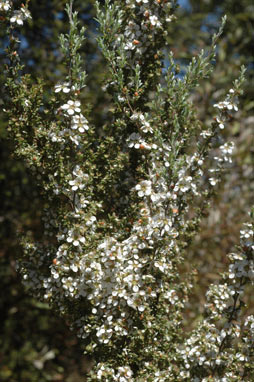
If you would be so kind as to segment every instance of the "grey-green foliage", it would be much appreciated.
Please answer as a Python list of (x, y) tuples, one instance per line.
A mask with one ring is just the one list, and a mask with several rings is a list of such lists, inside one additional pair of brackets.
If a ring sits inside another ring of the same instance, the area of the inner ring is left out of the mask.
[(82, 67), (82, 60), (79, 51), (85, 39), (85, 29), (86, 28), (82, 27), (79, 33), (77, 33), (79, 24), (78, 19), (78, 13), (72, 11), (73, 1), (66, 5), (66, 13), (68, 14), (70, 29), (68, 35), (61, 34), (59, 38), (61, 49), (63, 54), (66, 59), (66, 64), (69, 69), (68, 77), (66, 79), (71, 87), (73, 82), (78, 83), (78, 89), (82, 89), (85, 84), (85, 73)]
[(38, 298), (46, 300), (62, 315), (67, 318), (86, 346), (86, 354), (94, 358), (96, 365), (90, 374), (90, 381), (188, 381), (224, 380), (235, 381), (244, 376), (249, 381), (253, 374), (249, 362), (253, 356), (248, 345), (252, 340), (252, 316), (246, 320), (246, 335), (237, 342), (239, 330), (239, 314), (243, 305), (241, 297), (245, 285), (253, 280), (253, 228), (250, 222), (242, 232), (239, 252), (231, 256), (232, 263), (220, 285), (211, 285), (207, 294), (207, 312), (196, 330), (185, 336), (183, 330), (183, 314), (192, 286), (191, 276), (183, 278), (178, 271), (186, 260), (187, 250), (192, 238), (198, 230), (201, 218), (225, 167), (230, 166), (233, 143), (223, 141), (220, 132), (231, 118), (231, 113), (238, 110), (238, 98), (244, 78), (244, 68), (223, 100), (214, 105), (214, 122), (204, 126), (197, 116), (197, 111), (190, 99), (190, 90), (211, 72), (209, 61), (214, 59), (215, 44), (222, 30), (213, 37), (211, 52), (192, 60), (184, 78), (179, 77), (173, 55), (169, 57), (170, 67), (164, 68), (163, 62), (168, 26), (174, 19), (176, 3), (172, 1), (106, 1), (103, 12), (97, 2), (97, 18), (101, 26), (100, 46), (108, 64), (110, 76), (105, 87), (112, 96), (112, 116), (98, 134), (93, 127), (93, 117), (79, 100), (81, 73), (81, 62), (77, 50), (83, 39), (83, 31), (78, 32), (77, 14), (72, 12), (72, 1), (67, 9), (71, 25), (69, 34), (61, 38), (62, 49), (65, 54), (69, 72), (67, 79), (56, 86), (46, 109), (43, 99), (43, 83), (34, 84), (28, 76), (23, 76), (16, 49), (17, 42), (11, 17), (8, 78), (7, 85), (11, 99), (7, 109), (9, 120), (9, 130), (16, 144), (16, 154), (23, 158), (35, 176), (42, 193), (48, 204), (43, 218), (45, 231), (43, 240), (36, 242), (27, 237), (23, 238), (24, 255), (20, 262), (19, 269), (26, 283)]

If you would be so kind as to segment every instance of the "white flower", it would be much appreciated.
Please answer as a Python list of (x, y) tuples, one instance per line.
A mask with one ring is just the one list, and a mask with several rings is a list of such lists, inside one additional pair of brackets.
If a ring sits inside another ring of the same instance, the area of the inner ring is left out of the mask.
[(221, 109), (233, 110), (238, 111), (238, 107), (234, 104), (228, 101), (223, 101), (217, 104), (214, 104), (214, 107)]
[(136, 46), (132, 41), (130, 41), (126, 43), (124, 47), (125, 50), (133, 50), (137, 47)]
[(72, 277), (64, 278), (66, 277), (62, 278), (63, 289), (64, 289), (69, 292), (71, 296), (73, 296), (73, 292), (74, 292), (77, 285), (77, 284), (73, 279)]
[[(140, 115), (140, 113), (134, 112), (130, 118), (131, 120), (136, 121), (142, 118)], [(143, 114), (142, 115), (144, 118)]]
[(208, 179), (210, 180), (209, 181), (212, 186), (214, 186), (218, 183), (218, 179), (212, 177)]
[(79, 188), (80, 190), (84, 189), (85, 185), (84, 183), (84, 179), (81, 177), (77, 177), (76, 179), (69, 181), (69, 185), (73, 187), (70, 188), (74, 191), (77, 191)]
[(88, 174), (85, 174), (80, 167), (80, 166), (76, 165), (73, 171), (73, 175), (75, 176), (75, 179), (68, 182), (72, 187), (73, 192), (74, 191), (77, 191), (79, 188), (80, 190), (84, 189), (85, 185), (89, 178)]
[(220, 130), (221, 129), (224, 129), (224, 123), (220, 118), (216, 117), (216, 121), (219, 125)]
[(160, 27), (161, 25), (160, 21), (159, 21), (157, 16), (154, 15), (149, 18), (151, 25), (155, 26)]
[(77, 273), (79, 268), (78, 263), (73, 263), (70, 265), (70, 269), (74, 272), (76, 273), (76, 271)]
[(172, 22), (173, 18), (173, 16), (169, 16), (166, 18), (166, 22)]
[(193, 183), (193, 178), (190, 176), (181, 176), (179, 180), (175, 186), (175, 191), (179, 191), (183, 193), (184, 193), (190, 190), (191, 189), (194, 194), (196, 191), (196, 185), (197, 184)]
[(79, 113), (81, 112), (80, 105), (81, 105), (79, 101), (77, 101), (69, 100), (67, 103), (62, 106), (61, 105), (61, 109), (66, 111), (68, 114), (69, 115), (73, 115), (76, 113), (74, 112)]
[(11, 7), (9, 0), (4, 0), (0, 2), (0, 11), (8, 11)]
[(61, 91), (65, 93), (69, 93), (71, 89), (70, 90), (69, 83), (62, 83), (64, 84), (59, 84), (55, 85), (55, 93), (57, 93)]
[(138, 196), (141, 197), (151, 195), (152, 191), (151, 185), (152, 187), (152, 182), (150, 181), (141, 181), (140, 183), (135, 186), (135, 188), (138, 192)]
[(132, 376), (132, 371), (129, 367), (129, 366), (118, 367), (118, 375), (117, 373), (115, 381), (120, 382), (125, 382), (129, 381), (131, 382), (133, 381)]
[(51, 271), (51, 273), (54, 279), (58, 279), (59, 278), (59, 274), (55, 268), (52, 268)]
[(128, 147), (138, 149), (144, 150), (146, 149), (148, 150), (153, 149), (157, 149), (157, 145), (155, 144), (153, 144), (151, 145), (144, 141), (140, 135), (141, 134), (136, 133), (132, 133), (128, 138), (127, 140), (128, 144)]
[(25, 8), (21, 8), (21, 10), (18, 10), (14, 11), (12, 17), (10, 18), (10, 22), (13, 23), (15, 23), (21, 26), (27, 18), (31, 18), (30, 12)]
[(119, 102), (125, 102), (125, 98), (122, 96), (118, 95), (118, 97), (117, 97)]
[(81, 234), (80, 234), (78, 229), (72, 229), (68, 231), (68, 235), (66, 240), (68, 243), (72, 243), (75, 247), (79, 246), (81, 243), (84, 244), (86, 240), (85, 239)]
[(252, 225), (248, 223), (245, 224), (246, 228), (240, 231), (240, 237), (243, 239), (248, 239), (253, 237), (254, 235), (254, 230), (252, 229)]
[[(142, 126), (141, 125), (141, 130), (146, 133), (149, 132), (153, 132), (150, 124), (147, 120), (146, 118), (148, 118), (143, 114), (138, 112), (134, 112), (130, 118), (131, 120), (135, 121), (139, 121)], [(128, 138), (130, 139), (135, 138), (135, 133)]]
[(71, 131), (70, 132), (70, 136), (69, 134), (70, 139), (74, 144), (78, 146), (81, 140), (80, 136), (76, 134), (72, 134), (74, 133)]
[(136, 133), (132, 133), (128, 138), (127, 140), (128, 142), (128, 147), (132, 148), (133, 146), (134, 148), (137, 143), (139, 148), (139, 143), (138, 143), (141, 139), (141, 138), (140, 134)]
[(212, 132), (208, 130), (204, 130), (199, 134), (204, 138), (206, 138), (211, 136), (212, 134)]
[(169, 300), (171, 304), (173, 304), (180, 299), (178, 297), (175, 290), (173, 289), (169, 291), (164, 294), (164, 297)]
[(165, 262), (159, 261), (155, 261), (154, 263), (154, 267), (157, 268), (163, 273), (167, 270), (167, 264), (166, 266)]
[(22, 11), (14, 11), (14, 12), (11, 18), (10, 17), (10, 22), (13, 23), (15, 23), (21, 26), (22, 25), (23, 25), (24, 18), (22, 13), (20, 12)]
[(87, 119), (81, 114), (77, 115), (74, 115), (71, 122), (71, 128), (74, 130), (78, 129), (79, 132), (82, 133), (86, 130), (90, 129), (89, 128)]
[(75, 206), (77, 210), (85, 208), (89, 205), (89, 202), (90, 204), (89, 200), (85, 199), (86, 198), (82, 195), (81, 194), (80, 199), (78, 195), (76, 195), (75, 202)]
[(92, 226), (96, 221), (97, 220), (95, 216), (91, 216), (89, 220), (86, 222), (86, 226)]
[(233, 151), (235, 146), (234, 143), (235, 142), (228, 142), (223, 145), (220, 146), (220, 149), (223, 155), (223, 158), (225, 162), (232, 162), (231, 157)]
[(28, 18), (31, 18), (31, 15), (28, 9), (24, 7), (23, 8), (22, 6), (21, 11), (23, 15), (24, 20)]

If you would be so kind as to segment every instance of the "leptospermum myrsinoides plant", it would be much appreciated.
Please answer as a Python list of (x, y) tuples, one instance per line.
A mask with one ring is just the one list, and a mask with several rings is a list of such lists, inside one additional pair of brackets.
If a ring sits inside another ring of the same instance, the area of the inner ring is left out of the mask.
[(94, 358), (95, 364), (89, 376), (89, 381), (145, 382), (180, 381), (251, 381), (254, 375), (253, 370), (254, 317), (248, 317), (243, 324), (240, 319), (244, 286), (254, 279), (253, 249), (253, 225), (249, 222), (241, 232), (241, 244), (235, 253), (230, 255), (231, 263), (221, 282), (209, 287), (204, 317), (191, 333), (185, 333), (182, 325), (184, 308), (192, 285), (191, 276), (183, 278), (179, 273), (179, 267), (186, 261), (187, 249), (192, 237), (197, 231), (200, 220), (224, 168), (230, 166), (233, 143), (224, 141), (219, 132), (227, 127), (237, 106), (244, 70), (228, 92), (226, 98), (214, 106), (214, 121), (208, 126), (202, 126), (189, 96), (200, 80), (208, 76), (215, 56), (216, 42), (222, 32), (225, 17), (217, 34), (213, 37), (210, 52), (202, 52), (192, 60), (184, 76), (179, 78), (172, 53), (164, 57), (168, 24), (174, 21), (175, 2), (164, 0), (107, 0), (103, 8), (97, 3), (97, 17), (100, 27), (99, 46), (108, 64), (110, 78), (104, 89), (112, 95), (112, 117), (99, 129), (93, 128), (92, 117), (79, 99), (86, 77), (82, 69), (82, 61), (78, 51), (84, 39), (84, 30), (79, 31), (77, 13), (72, 11), (72, 1), (66, 8), (70, 23), (70, 33), (60, 37), (60, 44), (68, 70), (68, 76), (52, 90), (52, 96), (46, 105), (43, 96), (43, 84), (41, 80), (34, 84), (27, 75), (23, 75), (18, 53), (18, 33), (15, 29), (30, 15), (26, 5), (15, 11), (10, 1), (0, 1), (0, 9), (7, 26), (10, 42), (7, 50), (10, 64), (7, 69), (9, 132), (16, 145), (16, 154), (24, 160), (36, 178), (42, 194), (48, 205), (44, 215), (44, 236), (39, 244), (27, 237), (23, 238), (24, 256), (18, 265), (24, 280), (38, 298), (45, 300), (67, 319), (86, 345), (86, 354)]

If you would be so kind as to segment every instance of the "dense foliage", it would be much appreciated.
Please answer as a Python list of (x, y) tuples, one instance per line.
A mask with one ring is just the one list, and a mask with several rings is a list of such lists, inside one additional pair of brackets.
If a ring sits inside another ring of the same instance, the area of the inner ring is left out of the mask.
[(215, 103), (214, 123), (203, 122), (190, 100), (199, 81), (210, 74), (217, 41), (222, 29), (214, 36), (211, 49), (193, 59), (184, 74), (180, 76), (172, 52), (163, 60), (168, 27), (174, 20), (175, 4), (168, 2), (107, 2), (103, 12), (97, 3), (97, 16), (101, 30), (99, 44), (108, 64), (110, 75), (105, 88), (112, 97), (110, 113), (98, 120), (84, 103), (80, 103), (85, 77), (77, 51), (81, 45), (85, 31), (78, 32), (77, 14), (69, 7), (70, 33), (61, 37), (61, 46), (67, 67), (65, 79), (45, 99), (42, 82), (35, 83), (28, 75), (21, 76), (22, 69), (17, 51), (18, 37), (15, 31), (16, 25), (31, 15), (25, 6), (13, 13), (9, 1), (3, 1), (3, 10), (10, 23), (9, 68), (7, 86), (11, 97), (7, 102), (9, 130), (16, 147), (16, 154), (25, 161), (37, 180), (41, 204), (46, 208), (44, 216), (45, 232), (38, 242), (28, 235), (22, 239), (26, 255), (19, 265), (24, 277), (37, 295), (49, 301), (79, 332), (86, 347), (86, 354), (99, 362), (90, 379), (153, 381), (203, 380), (223, 378), (230, 381), (251, 378), (252, 372), (249, 362), (252, 356), (248, 343), (251, 339), (252, 318), (247, 319), (243, 344), (234, 342), (239, 336), (238, 314), (243, 303), (240, 299), (245, 284), (252, 279), (251, 237), (253, 233), (251, 224), (242, 231), (242, 244), (238, 254), (231, 255), (232, 266), (221, 285), (212, 285), (207, 294), (207, 316), (189, 336), (183, 337), (182, 326), (183, 315), (191, 285), (191, 278), (184, 281), (178, 270), (186, 263), (187, 250), (204, 214), (225, 166), (230, 166), (233, 142), (226, 142), (221, 132), (232, 117), (232, 111), (238, 111), (237, 103), (243, 76), (230, 88), (225, 100)]

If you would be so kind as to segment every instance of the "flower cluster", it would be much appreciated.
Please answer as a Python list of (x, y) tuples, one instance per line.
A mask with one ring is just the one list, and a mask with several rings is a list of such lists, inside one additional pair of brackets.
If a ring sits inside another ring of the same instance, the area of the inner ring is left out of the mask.
[[(127, 52), (127, 56), (130, 57), (132, 56), (131, 52), (134, 51), (136, 56), (140, 56), (147, 53), (146, 52), (152, 44), (158, 34), (163, 33), (163, 28), (165, 24), (172, 21), (173, 17), (168, 13), (171, 9), (171, 2), (161, 2), (155, 1), (151, 2), (147, 1), (127, 0), (126, 3), (130, 8), (135, 10), (140, 18), (140, 23), (135, 22), (134, 20), (130, 20), (127, 25), (123, 35), (124, 37), (124, 43), (123, 47)], [(165, 11), (163, 17), (161, 15), (161, 10)]]
[(8, 0), (0, 0), (0, 12), (6, 12), (11, 11), (10, 19), (9, 19), (11, 24), (13, 25), (22, 26), (27, 19), (31, 18), (31, 15), (28, 9), (22, 4), (20, 10), (13, 10), (12, 7), (12, 3)]
[(133, 374), (129, 366), (122, 366), (118, 368), (116, 372), (113, 369), (107, 368), (106, 369), (104, 365), (99, 364), (97, 367), (97, 377), (98, 381), (103, 380), (108, 380), (109, 377), (112, 381), (117, 382), (132, 382), (134, 381), (132, 377)]
[(229, 113), (233, 111), (238, 111), (237, 101), (237, 97), (235, 97), (235, 89), (230, 89), (229, 93), (224, 101), (217, 103), (219, 104), (214, 104), (215, 108), (219, 109), (219, 114), (220, 115), (216, 116), (215, 120), (218, 124), (220, 129), (224, 129), (224, 125), (226, 121), (227, 121), (230, 114)]
[[(227, 142), (217, 148), (214, 155), (215, 165), (209, 169), (211, 176), (209, 179), (211, 186), (215, 186), (219, 181), (223, 166), (230, 165), (232, 162), (232, 156), (234, 149), (235, 144), (231, 141), (232, 142)], [(235, 89), (230, 89), (224, 101), (214, 104), (214, 107), (218, 109), (219, 112), (217, 116), (214, 117), (215, 125), (217, 127), (220, 129), (224, 129), (226, 124), (232, 117), (231, 113), (234, 111), (238, 111), (238, 105), (237, 107), (238, 100)], [(210, 130), (205, 130), (201, 132), (201, 136), (205, 139), (210, 139), (215, 135), (211, 128)]]
[[(227, 280), (222, 284), (214, 284), (210, 286), (206, 296), (207, 300), (206, 308), (208, 315), (190, 337), (186, 340), (184, 348), (180, 352), (184, 362), (184, 374), (186, 378), (193, 374), (192, 370), (198, 367), (196, 381), (200, 382), (205, 379), (197, 378), (199, 374), (215, 375), (216, 366), (225, 369), (224, 380), (227, 381), (236, 380), (244, 375), (244, 369), (238, 367), (239, 361), (243, 362), (247, 362), (251, 359), (246, 354), (250, 353), (245, 347), (238, 344), (238, 352), (233, 357), (231, 345), (232, 341), (239, 342), (241, 334), (240, 317), (240, 308), (243, 304), (242, 298), (246, 284), (250, 283), (253, 284), (254, 246), (253, 225), (248, 223), (246, 229), (241, 231), (242, 246), (240, 253), (233, 253), (229, 255), (231, 261), (228, 272), (225, 276)], [(251, 316), (245, 321), (246, 333), (246, 337), (242, 339), (245, 344), (253, 339), (253, 332), (251, 332), (253, 316)], [(226, 372), (227, 369), (232, 369), (231, 373)], [(246, 239), (248, 239), (248, 247), (246, 247)], [(250, 329), (247, 330), (248, 325)]]
[[(240, 329), (238, 319), (244, 286), (254, 278), (253, 249), (253, 225), (248, 225), (241, 231), (242, 251), (232, 255), (229, 270), (222, 283), (210, 286), (207, 293), (206, 316), (184, 341), (182, 329), (182, 314), (191, 286), (190, 279), (182, 280), (178, 272), (184, 260), (185, 250), (199, 223), (201, 213), (205, 210), (211, 187), (218, 183), (220, 171), (231, 161), (233, 143), (211, 142), (229, 119), (228, 113), (237, 109), (236, 84), (224, 101), (215, 105), (218, 115), (209, 129), (200, 131), (200, 123), (189, 100), (189, 78), (200, 78), (194, 60), (184, 80), (177, 78), (174, 63), (166, 70), (161, 72), (160, 49), (166, 46), (164, 27), (174, 19), (174, 1), (130, 0), (125, 2), (126, 12), (122, 12), (122, 2), (107, 0), (104, 12), (98, 8), (98, 17), (103, 33), (99, 43), (111, 69), (110, 89), (116, 87), (118, 93), (113, 98), (115, 114), (109, 126), (100, 127), (98, 135), (92, 133), (79, 99), (80, 77), (77, 69), (81, 62), (77, 52), (82, 40), (77, 30), (77, 15), (67, 6), (71, 28), (71, 35), (62, 37), (62, 49), (69, 60), (69, 74), (65, 80), (55, 86), (51, 104), (55, 112), (47, 118), (41, 117), (41, 103), (37, 104), (38, 116), (36, 122), (30, 123), (32, 103), (28, 93), (25, 106), (17, 110), (25, 110), (14, 125), (20, 135), (27, 126), (35, 126), (33, 145), (25, 139), (20, 150), (30, 161), (50, 205), (43, 219), (46, 239), (43, 245), (24, 240), (25, 257), (20, 262), (20, 269), (25, 281), (36, 295), (52, 304), (70, 323), (85, 343), (87, 353), (99, 361), (89, 381), (131, 382), (138, 381), (167, 382), (192, 380), (196, 382), (203, 382), (224, 372), (224, 381), (231, 381), (237, 374), (237, 364), (246, 358), (239, 348), (231, 363), (232, 348), (227, 344), (240, 338)], [(205, 58), (196, 64), (200, 70), (208, 65)], [(213, 177), (206, 179), (204, 166), (208, 166)], [(209, 153), (213, 156), (211, 165)]]
[[(66, 143), (66, 139), (72, 141), (76, 146), (80, 146), (82, 143), (82, 134), (89, 130), (89, 125), (88, 121), (85, 117), (81, 112), (81, 105), (80, 101), (76, 100), (69, 100), (64, 104), (57, 110), (60, 115), (63, 110), (64, 122), (64, 128), (57, 129), (55, 122), (54, 122), (49, 130), (48, 135), (52, 142)], [(71, 89), (64, 85), (58, 85), (63, 87), (63, 92), (68, 94)], [(61, 92), (57, 86), (56, 93)]]

